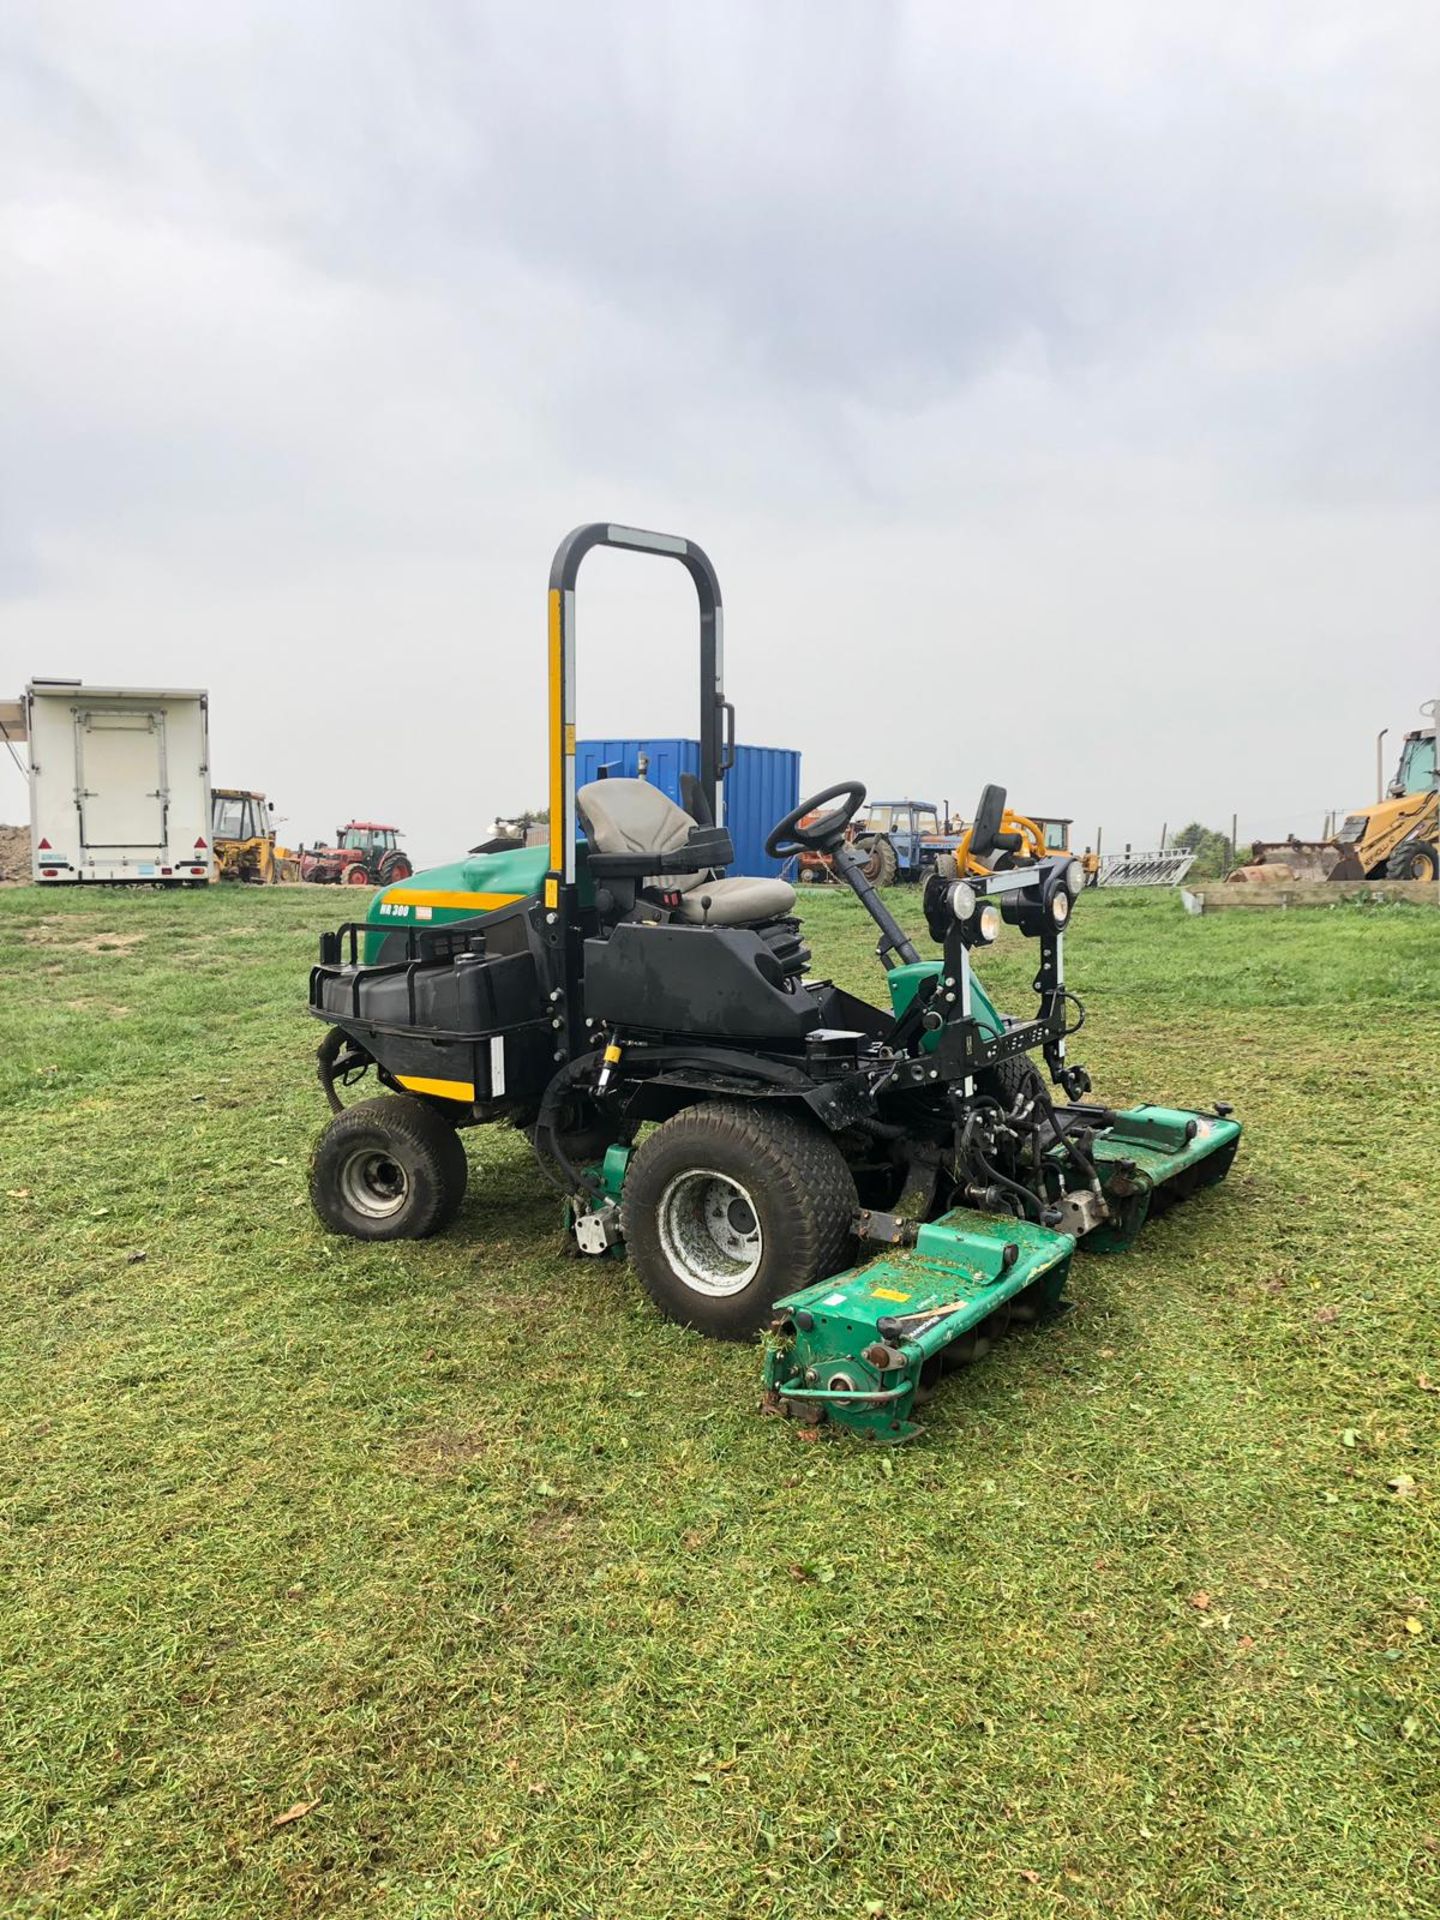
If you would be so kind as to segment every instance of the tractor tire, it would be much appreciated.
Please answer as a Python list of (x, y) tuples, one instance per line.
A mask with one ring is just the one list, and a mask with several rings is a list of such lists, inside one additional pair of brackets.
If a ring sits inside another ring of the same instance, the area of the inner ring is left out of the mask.
[(363, 864), (352, 864), (344, 870), (344, 884), (352, 886), (373, 886), (374, 882), (370, 874)]
[(953, 881), (959, 877), (959, 869), (956, 854), (945, 852), (937, 855), (934, 865), (935, 872), (943, 879), (947, 881)]
[(1437, 845), (1412, 837), (1401, 843), (1389, 857), (1386, 866), (1386, 876), (1391, 879), (1433, 881), (1437, 876)]
[(893, 844), (885, 834), (861, 836), (855, 843), (855, 849), (862, 859), (864, 875), (870, 884), (878, 888), (890, 887), (895, 882), (899, 865)]
[(976, 1075), (977, 1090), (998, 1100), (1009, 1111), (1021, 1097), (1039, 1091), (1042, 1095), (1049, 1091), (1044, 1076), (1026, 1054), (1008, 1056)]
[(626, 1244), (641, 1285), (665, 1317), (715, 1338), (745, 1342), (769, 1324), (776, 1300), (841, 1270), (850, 1261), (855, 1182), (836, 1144), (815, 1124), (772, 1109), (765, 1103), (715, 1098), (687, 1109), (655, 1128), (633, 1155), (622, 1192), (622, 1218)]
[(454, 1127), (434, 1108), (409, 1095), (385, 1095), (360, 1102), (334, 1116), (317, 1143), (310, 1166), (310, 1196), (317, 1215), (328, 1229), (366, 1242), (428, 1237), (455, 1219), (465, 1196), (467, 1169), (466, 1153)]

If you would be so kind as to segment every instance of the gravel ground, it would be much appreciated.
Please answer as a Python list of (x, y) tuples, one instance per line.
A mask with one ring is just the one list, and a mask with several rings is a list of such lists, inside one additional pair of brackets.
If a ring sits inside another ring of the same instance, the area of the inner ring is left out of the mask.
[(21, 826), (0, 825), (0, 882), (28, 882), (31, 877), (31, 849), (29, 828)]

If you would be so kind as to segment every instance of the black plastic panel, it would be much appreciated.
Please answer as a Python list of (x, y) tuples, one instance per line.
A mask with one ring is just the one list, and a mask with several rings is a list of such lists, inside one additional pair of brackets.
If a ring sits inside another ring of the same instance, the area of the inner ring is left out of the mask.
[(623, 923), (608, 939), (585, 942), (585, 1012), (588, 1017), (627, 1029), (721, 1040), (754, 1039), (795, 1043), (820, 1022), (814, 998), (802, 990), (786, 991), (765, 975), (778, 973), (775, 957), (764, 940), (754, 930)]

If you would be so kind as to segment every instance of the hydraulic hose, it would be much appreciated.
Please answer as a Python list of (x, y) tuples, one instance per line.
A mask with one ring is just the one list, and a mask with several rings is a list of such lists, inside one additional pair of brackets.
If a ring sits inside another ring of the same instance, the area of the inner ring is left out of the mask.
[[(532, 1149), (542, 1172), (551, 1183), (568, 1196), (580, 1191), (595, 1193), (600, 1189), (593, 1176), (575, 1168), (564, 1151), (553, 1117), (563, 1093), (586, 1075), (594, 1071), (594, 1056), (586, 1055), (563, 1065), (547, 1086), (537, 1114), (532, 1136)], [(564, 1183), (555, 1180), (540, 1143), (543, 1136), (548, 1139), (548, 1153), (564, 1177)]]
[[(971, 1137), (980, 1115), (972, 1113), (961, 1132), (960, 1153), (967, 1162), (972, 1159), (993, 1184), (1017, 1197), (1029, 1214), (1032, 1209), (1037, 1222), (1041, 1220), (1045, 1203), (1016, 1182), (996, 1169), (978, 1145), (974, 1143)], [(992, 1102), (998, 1109), (1000, 1103)]]

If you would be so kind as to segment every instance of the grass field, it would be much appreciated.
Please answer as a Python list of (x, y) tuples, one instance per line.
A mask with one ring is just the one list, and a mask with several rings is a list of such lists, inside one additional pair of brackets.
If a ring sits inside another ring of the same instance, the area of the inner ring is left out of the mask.
[[(434, 1243), (367, 1248), (321, 1234), (304, 1198), (306, 1155), (323, 1116), (303, 995), (316, 930), (354, 904), (314, 890), (100, 897), (0, 891), (0, 1199), (4, 1252), (0, 1439), (0, 1911), (19, 1916), (698, 1916), (1072, 1916), (1354, 1920), (1440, 1913), (1440, 1528), (1440, 1181), (1432, 1110), (1440, 1058), (1440, 916), (1418, 907), (1186, 919), (1174, 897), (1082, 899), (1068, 969), (1091, 1014), (1077, 1053), (1109, 1100), (1234, 1101), (1248, 1132), (1230, 1182), (1154, 1224), (1131, 1257), (1077, 1261), (1069, 1319), (1010, 1341), (939, 1396), (922, 1441), (892, 1454), (756, 1418), (758, 1355), (706, 1344), (657, 1321), (619, 1263), (563, 1259), (554, 1202), (514, 1135), (475, 1133), (466, 1212)], [(816, 955), (848, 985), (878, 991), (855, 903), (830, 894), (806, 903)], [(986, 972), (1014, 1007), (1034, 961), (1015, 941)]]

